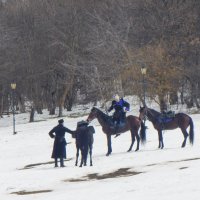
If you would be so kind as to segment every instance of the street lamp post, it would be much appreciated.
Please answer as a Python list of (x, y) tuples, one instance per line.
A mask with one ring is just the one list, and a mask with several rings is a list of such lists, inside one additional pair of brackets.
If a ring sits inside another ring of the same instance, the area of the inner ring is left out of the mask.
[(13, 134), (14, 134), (18, 133), (15, 131), (15, 115), (14, 102), (14, 92), (16, 88), (16, 84), (14, 81), (12, 84), (11, 82), (11, 86), (10, 84), (12, 91), (12, 106), (13, 120)]
[(143, 85), (143, 103), (145, 107), (146, 105), (146, 90), (145, 77), (147, 70), (147, 68), (143, 66), (141, 68), (142, 77), (143, 81), (142, 79)]
[[(142, 66), (141, 69), (142, 77), (143, 91), (143, 104), (146, 108), (146, 85), (145, 78), (147, 70), (148, 69), (144, 66)], [(145, 136), (146, 138), (146, 132), (147, 126), (145, 124), (146, 120), (146, 116), (144, 116), (144, 120), (143, 118)]]

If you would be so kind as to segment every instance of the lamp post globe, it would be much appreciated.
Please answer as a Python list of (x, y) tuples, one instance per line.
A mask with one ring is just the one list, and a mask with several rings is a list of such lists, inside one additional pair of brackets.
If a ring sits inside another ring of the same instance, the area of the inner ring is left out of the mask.
[(143, 66), (142, 65), (141, 70), (142, 75), (146, 75), (147, 69), (147, 68)]
[(143, 89), (143, 103), (145, 107), (146, 105), (146, 89), (145, 80), (145, 76), (147, 72), (147, 68), (144, 66), (141, 67), (142, 78), (143, 80), (142, 79)]
[(12, 83), (11, 84), (11, 89), (14, 90), (16, 89), (16, 83), (14, 82)]

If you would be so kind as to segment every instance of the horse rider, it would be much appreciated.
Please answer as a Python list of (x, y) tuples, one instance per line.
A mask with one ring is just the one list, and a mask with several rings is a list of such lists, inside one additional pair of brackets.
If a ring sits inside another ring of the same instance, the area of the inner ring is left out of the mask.
[[(75, 132), (67, 128), (63, 125), (64, 121), (65, 120), (61, 119), (57, 121), (59, 124), (50, 131), (49, 134), (50, 137), (55, 139), (54, 142), (53, 150), (52, 154), (52, 158), (56, 159), (55, 160), (55, 167), (58, 167), (58, 162), (57, 164), (58, 158), (60, 158), (60, 167), (65, 167), (64, 162), (64, 158), (66, 158), (66, 147), (67, 143), (65, 139), (65, 132), (72, 134)], [(54, 133), (56, 134), (53, 134)]]
[(113, 122), (115, 125), (115, 127), (118, 127), (121, 121), (125, 121), (126, 116), (126, 112), (130, 110), (130, 104), (127, 102), (122, 98), (121, 99), (117, 93), (115, 96), (114, 94), (114, 100), (113, 100), (111, 105), (109, 109), (108, 108), (108, 112), (113, 111), (111, 110), (115, 109), (115, 111), (113, 115)]

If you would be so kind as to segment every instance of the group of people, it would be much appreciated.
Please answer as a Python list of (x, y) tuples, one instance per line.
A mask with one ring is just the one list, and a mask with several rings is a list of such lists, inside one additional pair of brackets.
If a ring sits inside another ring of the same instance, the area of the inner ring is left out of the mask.
[[(64, 163), (64, 159), (66, 159), (66, 147), (67, 143), (65, 137), (65, 133), (76, 134), (78, 129), (75, 131), (73, 131), (69, 129), (64, 126), (64, 121), (65, 120), (62, 119), (58, 120), (58, 125), (52, 129), (49, 133), (50, 138), (54, 138), (54, 143), (52, 155), (52, 159), (53, 157), (55, 161), (55, 167), (58, 167), (58, 159), (60, 159), (60, 167), (65, 167)], [(120, 123), (120, 122), (124, 122), (126, 117), (126, 112), (130, 110), (130, 104), (124, 100), (125, 99), (119, 97), (119, 95), (115, 95), (110, 107), (108, 110), (108, 112), (112, 111), (114, 109), (115, 111), (113, 115), (113, 123), (115, 127), (118, 127)], [(86, 132), (90, 130), (86, 128), (88, 128), (88, 124), (85, 120), (84, 125), (85, 123), (85, 130)], [(78, 128), (78, 123), (77, 126)]]

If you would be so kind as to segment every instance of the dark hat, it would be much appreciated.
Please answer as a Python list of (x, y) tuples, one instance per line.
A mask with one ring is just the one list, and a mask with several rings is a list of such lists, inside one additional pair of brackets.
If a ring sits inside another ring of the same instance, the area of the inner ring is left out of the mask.
[(61, 119), (59, 120), (58, 121), (59, 125), (60, 124), (64, 122), (64, 121), (65, 120)]

